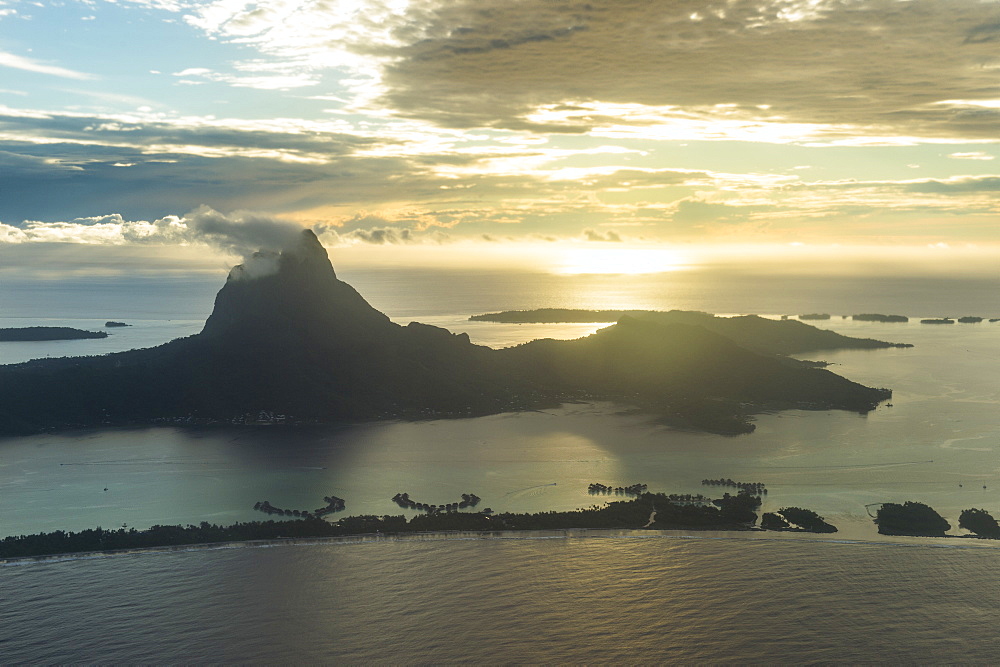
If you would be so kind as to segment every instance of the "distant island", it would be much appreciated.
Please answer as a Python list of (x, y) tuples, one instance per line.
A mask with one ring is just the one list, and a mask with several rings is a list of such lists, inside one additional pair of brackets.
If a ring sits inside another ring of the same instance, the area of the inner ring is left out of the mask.
[(104, 324), (106, 328), (128, 327), (132, 325), (123, 322), (115, 321), (108, 321)]
[(869, 321), (885, 323), (905, 323), (909, 321), (908, 317), (900, 315), (888, 315), (877, 313), (867, 313), (865, 314), (856, 314), (852, 316), (852, 320), (859, 321)]
[(922, 324), (954, 324), (955, 320), (948, 318), (928, 318), (926, 319), (921, 319), (920, 322)]
[(591, 310), (545, 308), (541, 309), (505, 311), (470, 316), (469, 320), (502, 323), (586, 323), (617, 322), (626, 317), (662, 325), (680, 324), (699, 327), (727, 338), (743, 348), (762, 354), (784, 356), (826, 350), (855, 349), (908, 348), (909, 344), (848, 337), (829, 330), (821, 329), (793, 320), (774, 320), (754, 315), (722, 317), (699, 311)]
[(809, 314), (802, 314), (798, 316), (798, 320), (829, 320), (831, 317), (829, 313), (811, 313)]
[(981, 323), (984, 318), (977, 316), (965, 316), (957, 319), (957, 322), (962, 323)]
[(105, 332), (96, 332), (67, 327), (54, 327), (37, 326), (21, 328), (0, 328), (0, 342), (47, 341), (106, 338), (109, 334)]
[(819, 368), (777, 356), (813, 349), (891, 347), (895, 344), (849, 338), (795, 321), (777, 322), (758, 317), (720, 318), (702, 313), (679, 312), (619, 317), (617, 324), (573, 341), (539, 340), (500, 350), (472, 344), (467, 335), (415, 322), (401, 327), (368, 304), (352, 287), (338, 279), (324, 248), (308, 229), (283, 252), (259, 253), (232, 270), (201, 333), (153, 348), (89, 357), (50, 359), (0, 366), (0, 436), (80, 427), (161, 424), (246, 424), (248, 414), (280, 415), (282, 424), (475, 416), (553, 406), (569, 401), (607, 400), (639, 407), (673, 426), (727, 434), (751, 432), (753, 412), (787, 409), (839, 409), (865, 413), (892, 396), (888, 389), (866, 387)]
[[(944, 537), (951, 526), (947, 520), (926, 504), (913, 501), (907, 501), (903, 503), (881, 503), (874, 518), (879, 534), (917, 536)], [(981, 538), (992, 539), (1000, 539), (1000, 525), (990, 513), (983, 509), (971, 508), (962, 511), (959, 518), (959, 527), (966, 530)]]

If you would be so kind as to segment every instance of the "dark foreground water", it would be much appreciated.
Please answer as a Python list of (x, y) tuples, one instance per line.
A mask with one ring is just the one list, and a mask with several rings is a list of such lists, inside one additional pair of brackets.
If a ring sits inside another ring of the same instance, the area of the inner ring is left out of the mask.
[(737, 537), (599, 532), (572, 536), (506, 533), (487, 539), (470, 536), (437, 536), (268, 547), (158, 552), (0, 566), (0, 654), (5, 662), (434, 662), (673, 662), (845, 662), (996, 663), (1000, 658), (995, 622), (1000, 615), (1000, 584), (994, 574), (1000, 566), (1000, 550), (978, 541), (948, 545), (745, 539)]

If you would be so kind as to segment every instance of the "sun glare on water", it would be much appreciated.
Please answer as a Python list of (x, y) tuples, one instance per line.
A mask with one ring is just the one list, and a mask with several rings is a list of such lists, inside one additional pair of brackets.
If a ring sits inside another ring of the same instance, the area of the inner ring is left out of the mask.
[(632, 275), (668, 272), (687, 268), (688, 264), (682, 255), (674, 251), (661, 248), (572, 248), (563, 252), (554, 268), (554, 272), (563, 275), (598, 274), (619, 274)]

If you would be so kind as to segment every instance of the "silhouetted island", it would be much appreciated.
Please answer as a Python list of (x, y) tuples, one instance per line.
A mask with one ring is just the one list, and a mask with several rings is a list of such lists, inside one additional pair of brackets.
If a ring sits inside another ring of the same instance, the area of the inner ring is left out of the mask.
[(96, 332), (67, 327), (58, 327), (36, 326), (21, 328), (0, 328), (0, 342), (31, 341), (47, 341), (106, 338), (109, 334), (105, 332)]
[(922, 324), (954, 324), (955, 320), (948, 318), (928, 318), (926, 319), (921, 319), (920, 322)]
[[(874, 518), (880, 534), (934, 537), (948, 537), (947, 532), (951, 527), (947, 520), (926, 504), (912, 501), (907, 501), (901, 504), (893, 503), (882, 503)], [(958, 526), (979, 538), (990, 539), (1000, 539), (1000, 525), (990, 513), (983, 509), (971, 508), (962, 511), (959, 518)]]
[(832, 317), (827, 313), (811, 313), (809, 314), (802, 314), (798, 316), (798, 320), (828, 320)]
[(146, 530), (127, 529), (105, 530), (100, 528), (74, 532), (58, 531), (33, 535), (10, 536), (0, 540), (0, 558), (18, 558), (76, 552), (95, 552), (222, 542), (295, 538), (333, 537), (362, 534), (404, 534), (409, 532), (595, 529), (716, 530), (742, 531), (751, 530), (757, 518), (755, 510), (760, 504), (759, 498), (742, 494), (735, 496), (726, 495), (710, 504), (675, 502), (663, 493), (644, 493), (633, 500), (612, 502), (604, 506), (572, 511), (553, 511), (533, 513), (451, 512), (420, 514), (413, 517), (365, 515), (346, 517), (331, 523), (310, 513), (299, 513), (301, 518), (277, 522), (273, 521), (238, 523), (228, 526), (219, 526), (203, 522), (197, 526), (154, 526)]
[(964, 316), (957, 319), (957, 322), (962, 323), (981, 323), (984, 318), (977, 316)]
[(131, 325), (123, 322), (115, 321), (107, 321), (104, 327), (109, 328), (130, 327)]
[(470, 316), (469, 320), (503, 323), (584, 323), (619, 322), (626, 317), (662, 325), (680, 324), (699, 327), (727, 338), (741, 347), (762, 354), (784, 356), (824, 350), (896, 348), (907, 348), (913, 345), (849, 337), (829, 330), (821, 329), (796, 320), (774, 320), (754, 315), (722, 317), (699, 311), (637, 311), (605, 310), (599, 311), (551, 308), (530, 310), (497, 312)]
[[(286, 416), (284, 423), (469, 416), (554, 406), (567, 401), (610, 400), (638, 406), (677, 426), (730, 434), (753, 431), (748, 415), (765, 409), (841, 409), (866, 413), (891, 396), (890, 390), (864, 387), (823, 369), (803, 367), (744, 347), (700, 323), (742, 321), (737, 330), (755, 332), (750, 339), (788, 353), (802, 349), (772, 326), (811, 328), (799, 322), (778, 323), (760, 318), (716, 318), (703, 314), (681, 314), (679, 320), (629, 317), (590, 336), (572, 341), (539, 340), (500, 351), (472, 344), (467, 335), (415, 322), (402, 327), (369, 305), (352, 287), (338, 279), (325, 250), (308, 229), (282, 253), (259, 253), (232, 271), (216, 298), (214, 310), (200, 333), (152, 348), (91, 357), (39, 360), (0, 367), (0, 434), (9, 435), (100, 425), (241, 423), (249, 413)], [(861, 341), (860, 346), (884, 347), (891, 344)], [(818, 332), (841, 340), (834, 332)]]
[(959, 520), (959, 527), (969, 531), (980, 537), (992, 539), (1000, 539), (1000, 526), (994, 517), (985, 510), (976, 508), (971, 508), (962, 511)]
[(839, 532), (837, 528), (813, 511), (796, 507), (781, 508), (777, 513), (765, 513), (761, 519), (761, 528), (768, 530), (825, 533)]
[(905, 323), (909, 321), (908, 317), (900, 315), (888, 315), (877, 313), (867, 313), (865, 314), (857, 314), (852, 316), (852, 319), (856, 321), (870, 321), (884, 323)]
[(893, 535), (934, 536), (943, 536), (952, 527), (941, 515), (925, 504), (912, 501), (907, 501), (901, 504), (895, 503), (883, 503), (877, 511), (875, 519), (880, 534)]

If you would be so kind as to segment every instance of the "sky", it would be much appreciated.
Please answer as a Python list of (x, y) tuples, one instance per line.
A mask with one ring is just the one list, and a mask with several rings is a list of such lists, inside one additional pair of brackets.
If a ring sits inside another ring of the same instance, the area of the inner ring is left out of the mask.
[(236, 0), (0, 0), (0, 272), (101, 266), (210, 267), (271, 242), (267, 228), (311, 227), (347, 261), (480, 265), (514, 263), (560, 272), (641, 272), (667, 270), (715, 258), (806, 263), (907, 261), (988, 272), (1000, 265), (1000, 2), (977, 0), (276, 0), (258, 3)]

